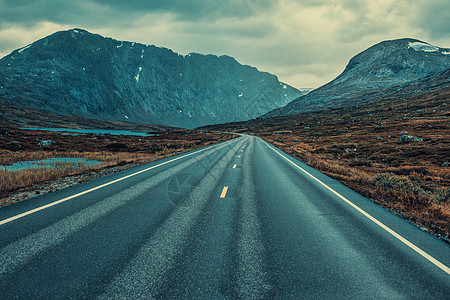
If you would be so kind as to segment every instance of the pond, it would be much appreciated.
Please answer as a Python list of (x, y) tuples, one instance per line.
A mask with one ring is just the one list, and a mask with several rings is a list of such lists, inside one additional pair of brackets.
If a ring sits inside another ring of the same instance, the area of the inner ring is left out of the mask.
[(85, 166), (92, 166), (97, 165), (102, 163), (101, 161), (91, 160), (85, 160), (84, 158), (62, 157), (58, 157), (54, 158), (50, 158), (42, 160), (29, 161), (25, 161), (17, 162), (11, 165), (3, 166), (5, 165), (0, 165), (0, 170), (5, 170), (5, 169), (9, 171), (22, 170), (37, 168), (41, 167), (50, 168), (55, 168), (59, 164), (82, 164)]
[(91, 134), (102, 135), (106, 134), (117, 135), (123, 135), (144, 136), (153, 136), (153, 134), (149, 134), (144, 132), (138, 132), (123, 130), (113, 130), (91, 129), (77, 129), (57, 128), (21, 128), (19, 129), (34, 130), (52, 131), (57, 132), (67, 132), (74, 133)]

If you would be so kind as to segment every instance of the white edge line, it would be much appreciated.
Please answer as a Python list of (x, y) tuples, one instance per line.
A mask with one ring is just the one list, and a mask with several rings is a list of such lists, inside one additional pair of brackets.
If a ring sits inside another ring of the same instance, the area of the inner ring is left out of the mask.
[(343, 196), (324, 183), (308, 172), (296, 164), (286, 157), (265, 141), (263, 141), (266, 145), (274, 151), (293, 165), (315, 180), (334, 194), (354, 208), (359, 212), (379, 226), (399, 240), (416, 252), (441, 269), (445, 272), (450, 275), (450, 268), (445, 265), (421, 249), (412, 243), (378, 220), (365, 211)]
[(24, 217), (34, 213), (56, 205), (91, 192), (110, 185), (129, 178), (150, 170), (161, 166), (169, 163), (201, 152), (215, 147), (220, 144), (216, 144), (205, 148), (182, 156), (159, 164), (134, 173), (117, 179), (98, 186), (82, 192), (76, 194), (56, 201), (36, 208), (14, 216), (8, 218), (0, 221), (0, 226), (13, 221)]

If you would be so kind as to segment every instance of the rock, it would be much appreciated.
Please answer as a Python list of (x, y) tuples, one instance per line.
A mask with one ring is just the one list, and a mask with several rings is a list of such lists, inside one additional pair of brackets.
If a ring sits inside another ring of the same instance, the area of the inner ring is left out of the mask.
[(403, 135), (400, 137), (400, 141), (405, 142), (421, 142), (424, 140), (421, 138), (409, 135)]
[(39, 145), (42, 146), (46, 146), (54, 144), (55, 142), (51, 140), (43, 140), (39, 142)]

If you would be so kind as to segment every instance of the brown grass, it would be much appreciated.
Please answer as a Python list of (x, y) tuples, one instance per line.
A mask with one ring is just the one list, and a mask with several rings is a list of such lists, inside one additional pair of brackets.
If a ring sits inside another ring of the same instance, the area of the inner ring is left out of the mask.
[[(82, 164), (55, 163), (54, 168), (42, 167), (25, 170), (11, 171), (0, 169), (0, 199), (4, 199), (16, 193), (18, 189), (31, 187), (32, 185), (61, 178), (66, 176), (82, 174), (111, 167), (143, 163), (166, 157), (230, 139), (235, 136), (229, 134), (187, 130), (177, 130), (162, 132), (156, 132), (154, 136), (117, 136), (109, 135), (99, 136), (91, 134), (77, 136), (65, 135), (55, 132), (22, 130), (15, 128), (0, 129), (0, 165), (10, 165), (16, 162), (25, 161), (38, 161), (43, 159), (59, 157), (73, 157), (101, 161), (101, 165), (89, 166)], [(52, 140), (54, 144), (46, 146), (40, 146), (38, 142), (42, 140)], [(0, 206), (11, 203), (7, 201), (0, 201)]]
[(154, 158), (158, 154), (128, 153), (94, 152), (33, 152), (29, 153), (19, 153), (11, 155), (1, 154), (0, 159), (1, 165), (8, 165), (22, 161), (38, 161), (43, 159), (59, 157), (68, 157), (83, 158), (86, 160), (95, 160), (104, 162), (98, 165), (90, 166), (83, 163), (67, 163), (55, 162), (47, 166), (40, 166), (35, 168), (29, 169), (14, 170), (0, 169), (0, 194), (10, 191), (29, 186), (41, 182), (81, 173), (107, 167), (110, 167), (127, 163), (142, 161)]

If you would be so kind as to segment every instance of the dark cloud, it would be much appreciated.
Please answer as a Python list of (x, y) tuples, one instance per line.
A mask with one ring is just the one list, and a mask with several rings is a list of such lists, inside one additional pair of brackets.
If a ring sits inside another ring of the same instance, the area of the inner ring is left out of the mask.
[[(450, 39), (450, 31), (449, 27), (450, 21), (450, 1), (443, 1), (429, 0), (417, 7), (420, 11), (413, 20), (417, 20), (417, 25), (433, 39)], [(442, 45), (446, 47), (450, 47), (450, 45)]]
[(25, 26), (33, 24), (33, 22), (48, 21), (59, 23), (63, 22), (67, 23), (71, 23), (83, 21), (88, 23), (113, 22), (119, 20), (116, 18), (125, 18), (132, 19), (150, 13), (169, 13), (173, 15), (178, 19), (195, 21), (203, 19), (211, 20), (219, 18), (236, 18), (249, 17), (262, 11), (271, 9), (276, 1), (264, 0), (232, 0), (226, 1), (204, 0), (150, 0), (146, 1), (138, 0), (81, 0), (73, 1), (51, 0), (0, 0), (0, 22), (3, 23), (11, 22), (24, 24)]
[(256, 14), (260, 11), (272, 8), (276, 1), (264, 0), (230, 0), (226, 1), (206, 0), (150, 0), (148, 1), (134, 0), (123, 1), (119, 0), (91, 0), (94, 2), (134, 12), (156, 12), (154, 11), (169, 12), (175, 14), (181, 18), (195, 20), (206, 18), (207, 19), (227, 17), (247, 17)]
[(352, 56), (383, 40), (405, 37), (414, 37), (442, 47), (450, 47), (449, 29), (450, 7), (448, 0), (381, 0), (377, 1), (357, 0), (230, 0), (226, 1), (208, 0), (78, 0), (74, 1), (54, 0), (0, 0), (0, 57), (16, 49), (56, 31), (78, 27), (116, 39), (140, 42), (170, 48), (182, 54), (191, 52), (223, 54), (235, 57), (238, 61), (278, 75), (281, 80), (298, 87), (316, 87), (325, 83), (341, 72)]
[[(95, 13), (88, 9), (89, 5), (89, 1), (70, 1), (46, 0), (27, 1), (25, 0), (0, 0), (0, 26), (3, 27), (10, 23), (19, 24), (28, 27), (34, 26), (38, 22), (70, 23), (79, 20), (88, 20)], [(97, 16), (102, 14), (97, 12)]]

